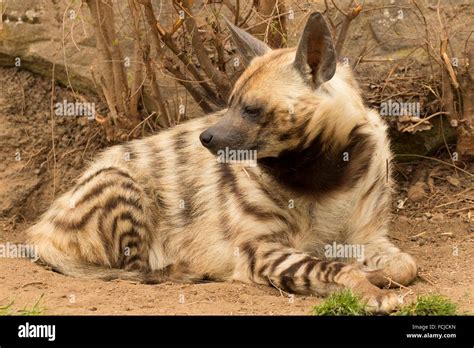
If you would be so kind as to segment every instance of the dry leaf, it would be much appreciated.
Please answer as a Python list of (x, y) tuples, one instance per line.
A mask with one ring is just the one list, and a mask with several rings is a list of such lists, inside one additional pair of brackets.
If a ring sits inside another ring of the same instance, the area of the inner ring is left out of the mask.
[(415, 133), (421, 131), (430, 130), (433, 126), (429, 121), (425, 120), (419, 118), (414, 116), (405, 115), (397, 118), (396, 120), (397, 130), (403, 132)]

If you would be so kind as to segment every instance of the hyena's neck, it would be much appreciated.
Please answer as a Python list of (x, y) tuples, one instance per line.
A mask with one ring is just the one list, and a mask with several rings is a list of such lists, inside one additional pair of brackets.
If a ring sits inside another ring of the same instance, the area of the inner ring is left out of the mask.
[(263, 158), (259, 160), (259, 166), (285, 188), (296, 193), (306, 195), (316, 195), (325, 194), (340, 189), (347, 189), (356, 184), (359, 179), (366, 173), (369, 167), (371, 154), (373, 153), (375, 145), (367, 134), (362, 133), (359, 126), (355, 126), (351, 132), (346, 143), (335, 148), (325, 143), (321, 134), (315, 137), (307, 148), (301, 149), (288, 150), (283, 152), (277, 157)]
[(263, 158), (258, 161), (261, 167), (281, 185), (285, 188), (298, 194), (311, 195), (319, 195), (329, 193), (339, 189), (348, 189), (357, 184), (358, 180), (364, 176), (369, 168), (372, 155), (377, 145), (377, 140), (367, 128), (367, 120), (366, 115), (369, 111), (364, 107), (357, 89), (357, 85), (344, 70), (341, 74), (336, 74), (335, 78), (325, 88), (328, 98), (319, 96), (316, 110), (306, 123), (306, 130), (300, 145), (293, 149), (283, 151), (276, 157)]

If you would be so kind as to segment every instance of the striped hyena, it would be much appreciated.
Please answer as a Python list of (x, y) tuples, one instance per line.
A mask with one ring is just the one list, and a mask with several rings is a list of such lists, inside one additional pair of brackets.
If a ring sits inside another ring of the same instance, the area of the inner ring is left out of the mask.
[[(391, 184), (389, 165), (391, 155), (385, 125), (376, 112), (365, 107), (357, 85), (348, 68), (337, 64), (331, 35), (321, 14), (313, 13), (309, 18), (297, 49), (273, 49), (229, 23), (232, 36), (248, 67), (235, 84), (227, 109), (203, 118), (195, 119), (153, 136), (112, 147), (101, 154), (69, 192), (58, 198), (37, 224), (29, 230), (30, 241), (37, 246), (40, 258), (54, 269), (67, 275), (103, 279), (136, 279), (151, 283), (166, 281), (236, 280), (272, 285), (293, 293), (323, 295), (342, 288), (349, 288), (363, 297), (372, 311), (388, 312), (398, 305), (398, 297), (393, 293), (378, 288), (392, 284), (408, 284), (416, 278), (417, 268), (414, 259), (394, 246), (387, 237)], [(325, 250), (334, 243), (362, 246), (363, 257), (329, 258)], [(254, 165), (249, 166), (215, 157), (224, 150), (257, 153)]]

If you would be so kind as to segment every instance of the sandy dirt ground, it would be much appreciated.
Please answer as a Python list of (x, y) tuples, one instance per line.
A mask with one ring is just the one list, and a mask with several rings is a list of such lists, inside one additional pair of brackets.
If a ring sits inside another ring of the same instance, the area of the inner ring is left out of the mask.
[[(106, 144), (100, 128), (84, 119), (70, 118), (56, 120), (52, 125), (50, 113), (50, 88), (51, 82), (24, 71), (0, 68), (0, 82), (2, 89), (0, 102), (0, 244), (24, 242), (24, 230), (33, 223), (57, 195), (65, 191), (79, 174), (87, 161)], [(108, 282), (73, 279), (43, 268), (26, 259), (3, 257), (0, 261), (0, 308), (10, 304), (13, 312), (32, 307), (40, 298), (39, 306), (45, 314), (92, 315), (115, 314), (152, 314), (299, 315), (310, 314), (311, 308), (322, 299), (310, 296), (290, 296), (274, 288), (239, 283), (175, 284), (146, 285), (123, 281)], [(448, 166), (430, 160), (396, 164), (397, 191), (394, 196), (391, 235), (393, 242), (417, 258), (420, 268), (420, 277), (411, 287), (395, 290), (406, 295), (405, 300), (410, 302), (418, 295), (436, 293), (442, 294), (456, 302), (461, 313), (474, 313), (474, 194), (473, 178)], [(56, 100), (65, 99), (71, 93), (58, 86)], [(458, 164), (472, 174), (474, 165)], [(55, 145), (52, 151), (52, 138)]]

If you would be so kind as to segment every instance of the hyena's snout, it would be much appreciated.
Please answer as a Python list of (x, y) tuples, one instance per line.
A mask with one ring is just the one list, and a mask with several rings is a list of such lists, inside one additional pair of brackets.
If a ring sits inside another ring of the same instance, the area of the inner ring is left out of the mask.
[(217, 154), (220, 150), (225, 151), (226, 148), (229, 149), (239, 150), (247, 148), (250, 144), (247, 144), (246, 138), (240, 127), (225, 120), (222, 121), (209, 128), (200, 134), (200, 138), (201, 144), (213, 154)]
[(231, 134), (227, 134), (230, 132), (223, 132), (218, 130), (212, 127), (205, 131), (200, 134), (200, 140), (202, 145), (209, 150), (213, 155), (217, 154), (221, 150), (225, 150), (225, 148), (234, 148), (236, 145), (233, 139)]

